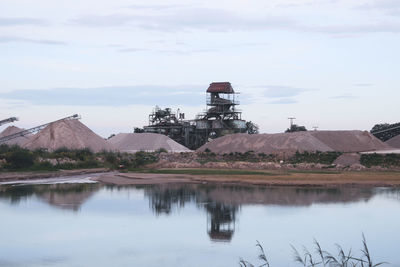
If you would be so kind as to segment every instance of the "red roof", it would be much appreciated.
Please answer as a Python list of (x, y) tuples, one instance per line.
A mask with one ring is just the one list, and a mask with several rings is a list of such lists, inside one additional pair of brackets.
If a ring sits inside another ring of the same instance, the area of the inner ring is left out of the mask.
[(230, 83), (231, 82), (212, 82), (207, 90), (207, 93), (234, 93), (234, 91)]

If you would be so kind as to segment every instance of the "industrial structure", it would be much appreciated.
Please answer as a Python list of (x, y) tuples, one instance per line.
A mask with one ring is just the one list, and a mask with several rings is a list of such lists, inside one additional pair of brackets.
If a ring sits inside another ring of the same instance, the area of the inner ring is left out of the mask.
[(15, 117), (11, 117), (3, 120), (0, 120), (0, 126), (7, 123), (11, 123), (15, 121), (17, 121), (19, 120)]
[(149, 116), (149, 125), (144, 127), (144, 132), (164, 134), (191, 149), (195, 149), (206, 143), (207, 141), (227, 134), (238, 133), (247, 133), (248, 123), (241, 118), (241, 112), (236, 108), (239, 103), (237, 100), (237, 94), (234, 90), (229, 82), (212, 82), (206, 92), (206, 110), (196, 116), (195, 120), (185, 120), (185, 115), (179, 111), (175, 113), (169, 108), (161, 109), (157, 106)]

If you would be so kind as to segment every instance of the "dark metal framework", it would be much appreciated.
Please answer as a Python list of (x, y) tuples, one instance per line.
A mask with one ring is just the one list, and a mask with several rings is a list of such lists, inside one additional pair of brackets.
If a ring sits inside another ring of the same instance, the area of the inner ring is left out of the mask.
[(157, 106), (149, 116), (149, 125), (144, 127), (144, 132), (150, 132), (164, 134), (191, 149), (196, 149), (211, 139), (219, 137), (227, 134), (236, 133), (242, 133), (247, 131), (246, 122), (241, 117), (241, 112), (235, 107), (240, 104), (237, 100), (237, 95), (229, 82), (223, 82), (221, 83), (211, 83), (206, 92), (206, 110), (196, 116), (195, 120), (184, 120), (184, 114), (179, 111), (175, 113), (169, 108), (162, 110)]
[(15, 121), (18, 121), (18, 118), (14, 117), (12, 117), (2, 120), (0, 120), (0, 126), (7, 123), (11, 123)]

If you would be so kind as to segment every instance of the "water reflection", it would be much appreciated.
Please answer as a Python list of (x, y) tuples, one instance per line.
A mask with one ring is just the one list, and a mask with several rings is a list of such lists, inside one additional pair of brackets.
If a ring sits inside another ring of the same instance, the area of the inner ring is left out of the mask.
[(339, 188), (307, 188), (285, 187), (228, 186), (226, 185), (176, 185), (167, 184), (165, 185), (159, 185), (143, 187), (146, 197), (148, 197), (150, 207), (156, 215), (165, 214), (170, 214), (174, 211), (184, 207), (186, 203), (194, 202), (199, 209), (204, 209), (207, 213), (207, 233), (212, 241), (230, 241), (235, 231), (235, 225), (237, 213), (242, 205), (252, 205), (256, 204), (288, 206), (307, 206), (317, 203), (343, 203), (369, 200), (374, 194), (373, 189), (369, 188), (353, 188), (349, 187)]
[(79, 210), (81, 205), (97, 192), (100, 188), (100, 185), (96, 184), (53, 184), (51, 185), (14, 185), (0, 186), (0, 199), (5, 199), (11, 202), (10, 203), (15, 205), (32, 197), (36, 197), (54, 207), (68, 210), (77, 211)]
[(330, 188), (296, 187), (271, 187), (249, 186), (181, 184), (171, 184), (148, 186), (102, 186), (98, 184), (54, 184), (48, 185), (0, 186), (0, 199), (4, 199), (12, 204), (17, 204), (32, 197), (36, 197), (54, 207), (75, 211), (79, 210), (82, 204), (102, 188), (106, 191), (119, 190), (128, 190), (142, 191), (148, 200), (150, 210), (156, 215), (170, 215), (189, 204), (194, 204), (199, 210), (203, 210), (207, 215), (207, 233), (212, 241), (231, 241), (235, 231), (235, 224), (242, 205), (248, 205), (308, 206), (318, 203), (346, 203), (362, 201), (367, 201), (372, 198), (374, 194), (388, 194), (388, 196), (399, 200), (399, 189), (392, 189), (341, 187)]
[(209, 236), (212, 241), (225, 241), (227, 242), (231, 240), (235, 230), (236, 213), (238, 209), (238, 206), (232, 205), (226, 205), (219, 203), (209, 203), (205, 205), (207, 212), (207, 231)]

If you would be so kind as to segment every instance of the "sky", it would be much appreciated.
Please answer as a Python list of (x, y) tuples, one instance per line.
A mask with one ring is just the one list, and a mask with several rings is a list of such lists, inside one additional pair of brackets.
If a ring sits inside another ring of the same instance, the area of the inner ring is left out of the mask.
[(134, 127), (142, 127), (148, 123), (148, 115), (156, 105), (182, 111), (189, 119), (205, 109), (206, 90), (211, 82), (230, 81), (239, 96), (243, 119), (255, 122), (263, 133), (283, 132), (289, 125), (288, 117), (296, 117), (295, 123), (320, 130), (370, 130), (375, 123), (399, 123), (400, 75), (400, 0), (200, 0), (171, 1), (85, 0), (76, 1), (50, 0), (0, 0), (0, 120), (16, 115), (19, 119), (15, 126), (29, 128), (75, 114), (81, 114), (82, 122), (103, 137), (120, 132), (132, 132)]

